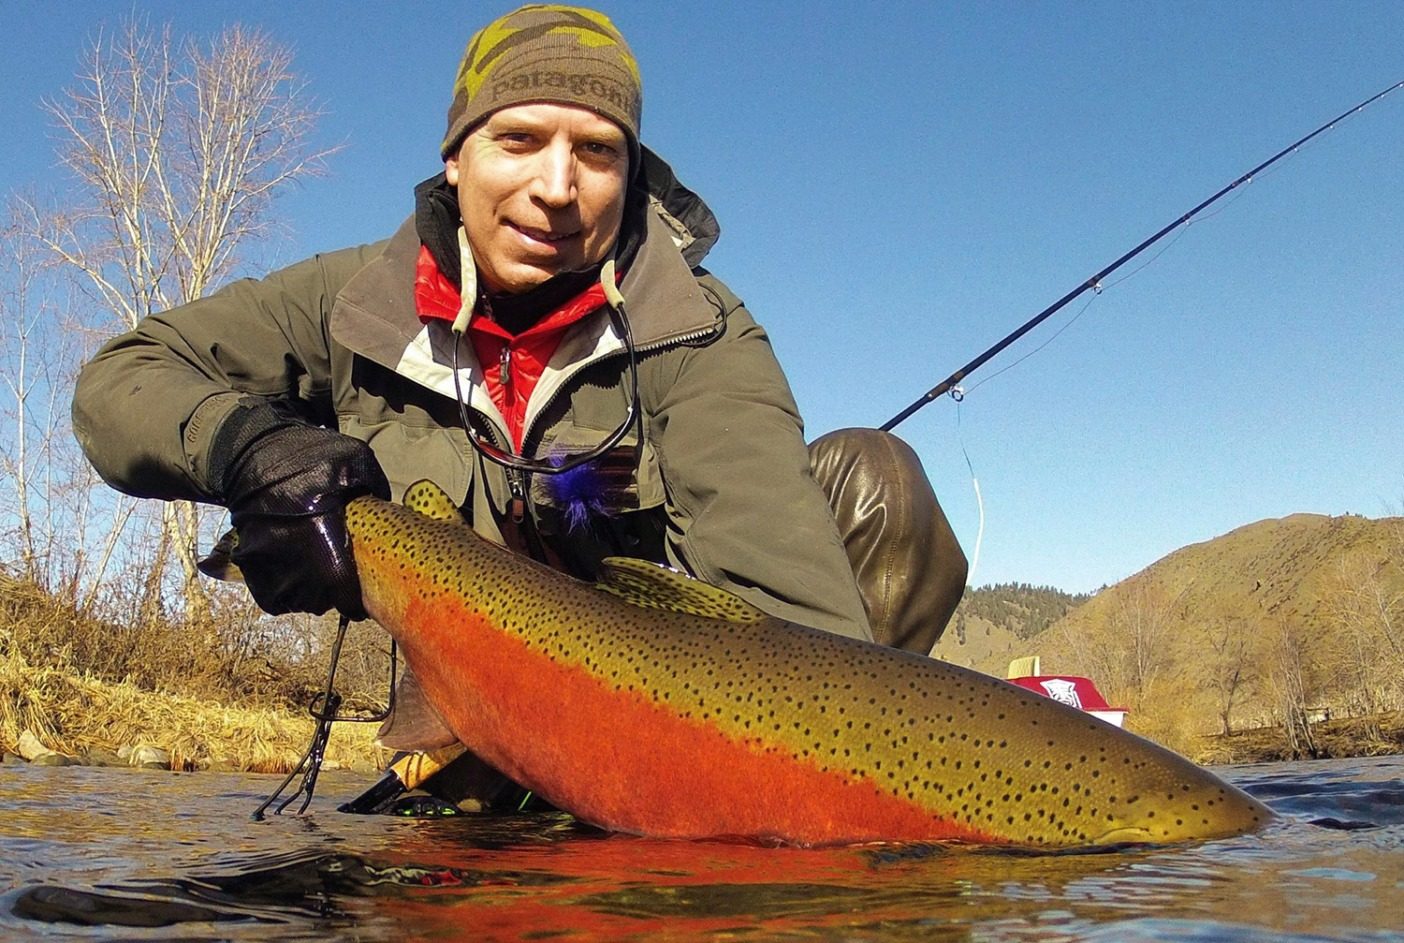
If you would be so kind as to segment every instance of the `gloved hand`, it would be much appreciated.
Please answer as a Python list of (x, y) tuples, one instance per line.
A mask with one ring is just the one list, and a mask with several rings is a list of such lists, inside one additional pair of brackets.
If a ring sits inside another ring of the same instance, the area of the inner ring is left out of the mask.
[(258, 605), (268, 613), (306, 612), (320, 615), (333, 607), (352, 619), (366, 618), (344, 519), (343, 508), (353, 498), (369, 494), (388, 500), (391, 487), (369, 446), (338, 431), (305, 423), (280, 404), (250, 397), (218, 429), (210, 453), (210, 477), (219, 490), (219, 499), (229, 510), (238, 538), (231, 555)]

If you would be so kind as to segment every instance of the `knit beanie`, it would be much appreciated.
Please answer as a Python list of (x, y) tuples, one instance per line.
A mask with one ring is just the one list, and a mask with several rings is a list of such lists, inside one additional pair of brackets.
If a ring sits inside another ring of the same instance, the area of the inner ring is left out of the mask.
[(617, 124), (627, 134), (633, 166), (638, 167), (642, 90), (638, 63), (621, 35), (605, 14), (584, 8), (557, 4), (530, 4), (502, 16), (476, 33), (470, 40), (456, 78), (452, 103), (448, 111), (448, 128), (440, 149), (443, 159), (453, 156), (470, 129), (498, 109), (524, 103), (551, 102), (582, 106)]

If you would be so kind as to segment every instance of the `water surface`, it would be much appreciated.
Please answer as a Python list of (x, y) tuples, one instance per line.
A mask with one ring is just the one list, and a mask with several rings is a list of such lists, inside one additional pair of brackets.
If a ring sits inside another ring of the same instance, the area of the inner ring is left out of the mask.
[(1226, 767), (1219, 771), (1281, 813), (1283, 819), (1259, 835), (1167, 848), (1129, 847), (1096, 853), (1032, 854), (926, 845), (807, 850), (715, 842), (658, 841), (600, 834), (559, 814), (419, 820), (341, 815), (334, 806), (360, 791), (365, 778), (325, 773), (309, 814), (252, 821), (248, 816), (279, 778), (239, 774), (0, 766), (0, 939), (106, 940), (535, 940), (1108, 941), (1404, 941), (1404, 756), (1377, 759)]

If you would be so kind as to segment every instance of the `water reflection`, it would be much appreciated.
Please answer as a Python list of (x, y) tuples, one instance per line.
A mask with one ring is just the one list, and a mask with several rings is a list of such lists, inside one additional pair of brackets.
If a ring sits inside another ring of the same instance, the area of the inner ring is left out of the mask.
[[(0, 900), (0, 937), (124, 938), (397, 940), (427, 938), (610, 940), (1072, 940), (1398, 939), (1404, 924), (1397, 901), (1404, 884), (1404, 816), (1399, 805), (1404, 759), (1385, 760), (1235, 768), (1229, 775), (1287, 816), (1260, 835), (1167, 849), (1123, 848), (1097, 853), (1022, 854), (931, 845), (809, 850), (714, 842), (659, 841), (604, 835), (561, 815), (413, 820), (338, 815), (331, 809), (357, 782), (328, 778), (310, 816), (248, 821), (269, 781), (261, 777), (0, 768), (0, 876), (9, 891)], [(1312, 825), (1333, 820), (1351, 827)]]

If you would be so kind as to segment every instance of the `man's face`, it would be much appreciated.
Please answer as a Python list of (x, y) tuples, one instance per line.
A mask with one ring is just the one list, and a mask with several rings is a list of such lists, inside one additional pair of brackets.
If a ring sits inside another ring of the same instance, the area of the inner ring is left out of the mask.
[(627, 140), (621, 127), (587, 109), (563, 104), (543, 103), (514, 106), (493, 113), (465, 138), (456, 156), (445, 161), (447, 182), (457, 189), (462, 219), (483, 286), (493, 293), (520, 293), (542, 283), (558, 272), (586, 267), (604, 259), (616, 242), (622, 221), (629, 164)]

